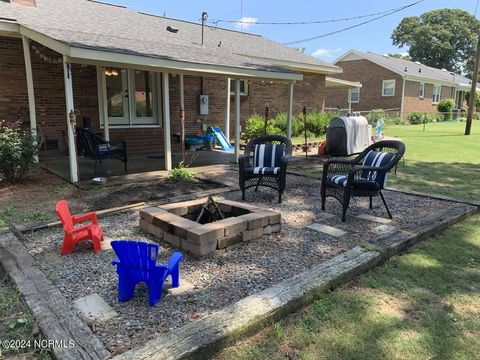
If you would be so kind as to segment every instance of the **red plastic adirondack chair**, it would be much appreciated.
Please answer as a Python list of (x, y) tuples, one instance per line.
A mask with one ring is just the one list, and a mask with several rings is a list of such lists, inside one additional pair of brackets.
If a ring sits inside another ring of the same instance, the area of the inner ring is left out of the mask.
[[(92, 240), (95, 253), (101, 252), (101, 247), (100, 243), (103, 239), (103, 230), (99, 227), (97, 217), (95, 212), (92, 212), (77, 216), (71, 215), (68, 205), (67, 200), (59, 200), (56, 205), (56, 213), (64, 227), (64, 238), (61, 251), (62, 255), (72, 252), (73, 249), (76, 243), (85, 240)], [(86, 221), (90, 220), (91, 224), (84, 225), (79, 227), (75, 227), (75, 224)]]

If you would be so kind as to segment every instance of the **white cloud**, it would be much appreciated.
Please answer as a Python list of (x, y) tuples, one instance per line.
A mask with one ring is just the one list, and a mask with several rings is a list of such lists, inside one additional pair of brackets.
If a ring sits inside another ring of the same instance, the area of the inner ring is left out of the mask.
[(239, 22), (235, 23), (236, 30), (246, 30), (257, 22), (259, 21), (259, 19), (255, 17), (254, 17), (245, 16), (237, 20)]
[(314, 57), (321, 58), (331, 59), (339, 55), (342, 50), (341, 48), (332, 49), (320, 48), (316, 50), (312, 53), (313, 58)]

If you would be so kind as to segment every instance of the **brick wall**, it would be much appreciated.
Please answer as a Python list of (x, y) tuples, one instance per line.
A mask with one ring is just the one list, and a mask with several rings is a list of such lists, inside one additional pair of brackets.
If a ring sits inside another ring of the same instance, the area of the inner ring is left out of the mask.
[[(425, 83), (424, 97), (422, 98), (419, 97), (419, 92), (420, 82), (405, 80), (404, 107), (404, 115), (413, 112), (437, 113), (437, 104), (432, 104), (433, 90), (433, 84), (429, 83)], [(452, 98), (452, 87), (442, 86), (441, 89), (441, 99), (454, 98), (454, 92)]]
[[(358, 103), (352, 103), (352, 111), (359, 111), (369, 110), (377, 108), (389, 109), (396, 108), (400, 108), (402, 89), (402, 80), (401, 76), (368, 60), (360, 60), (342, 61), (335, 64), (343, 69), (343, 73), (334, 75), (333, 77), (350, 81), (360, 82), (363, 86), (360, 90), (360, 98)], [(335, 90), (331, 89), (326, 91), (326, 107), (338, 107), (343, 109), (348, 108), (348, 90), (342, 89)], [(382, 96), (382, 90), (383, 80), (396, 80), (395, 92), (395, 96), (387, 97)]]
[[(31, 49), (31, 56), (37, 114), (37, 121), (46, 137), (51, 140), (58, 140), (59, 146), (58, 153), (67, 154), (66, 131), (66, 118), (63, 71), (63, 65), (47, 63)], [(219, 125), (223, 130), (226, 108), (226, 90), (227, 80), (223, 78), (184, 76), (186, 133), (202, 133), (202, 122), (208, 126)], [(28, 101), (22, 45), (21, 40), (17, 38), (0, 37), (0, 119), (15, 119), (20, 115), (28, 115)], [(269, 103), (271, 116), (287, 110), (289, 84), (276, 81), (249, 80), (248, 95), (241, 97), (241, 125), (253, 113), (265, 114), (265, 103)], [(102, 131), (99, 122), (98, 97), (96, 74), (96, 68), (92, 66), (73, 64), (72, 69), (74, 100), (74, 107), (81, 112), (78, 118), (79, 125), (83, 125), (83, 118), (89, 118), (94, 131)], [(163, 153), (163, 128), (126, 128), (122, 129), (110, 127), (110, 141), (127, 141), (129, 153)], [(323, 110), (325, 102), (325, 75), (305, 74), (304, 81), (296, 83), (294, 87), (294, 112), (300, 112), (305, 105), (309, 111)], [(179, 76), (169, 75), (170, 91), (171, 134), (180, 133), (179, 111), (180, 107)], [(209, 96), (209, 115), (199, 115), (199, 97), (202, 93)], [(38, 44), (34, 44), (41, 53), (52, 58), (59, 58), (60, 55)], [(231, 106), (231, 139), (234, 135), (235, 113), (234, 96), (230, 98)], [(172, 137), (172, 152), (179, 151), (178, 138)]]

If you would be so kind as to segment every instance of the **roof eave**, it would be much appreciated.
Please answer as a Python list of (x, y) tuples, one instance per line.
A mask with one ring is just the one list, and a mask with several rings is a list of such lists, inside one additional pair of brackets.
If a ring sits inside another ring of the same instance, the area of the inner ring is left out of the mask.
[(311, 73), (326, 74), (338, 74), (343, 72), (343, 69), (335, 65), (321, 66), (323, 65), (314, 65), (305, 63), (282, 60), (263, 57), (241, 54), (237, 54), (239, 55), (255, 59), (266, 61), (274, 65), (277, 65), (291, 70)]
[(25, 36), (59, 53), (68, 57), (71, 62), (98, 65), (116, 65), (128, 67), (140, 67), (157, 71), (172, 72), (190, 74), (222, 76), (236, 78), (256, 78), (272, 80), (291, 81), (299, 81), (303, 80), (303, 74), (288, 71), (284, 72), (263, 70), (259, 69), (225, 66), (214, 64), (196, 63), (177, 60), (169, 60), (150, 56), (126, 54), (115, 52), (72, 46), (28, 28), (20, 25), (20, 33)]
[(362, 84), (359, 82), (355, 82), (329, 77), (327, 75), (326, 80), (326, 88), (329, 89), (344, 89), (361, 88)]

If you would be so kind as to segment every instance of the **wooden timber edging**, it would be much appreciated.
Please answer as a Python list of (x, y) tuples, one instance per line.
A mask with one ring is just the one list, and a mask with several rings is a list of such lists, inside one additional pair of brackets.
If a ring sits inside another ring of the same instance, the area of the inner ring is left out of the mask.
[[(194, 194), (180, 195), (156, 201), (148, 202), (142, 202), (96, 211), (98, 219), (100, 218), (125, 211), (137, 209), (141, 209), (145, 207), (159, 205), (174, 202), (186, 201), (204, 197), (211, 195), (217, 195), (236, 190), (236, 187), (221, 187), (223, 188), (201, 191)], [(60, 221), (44, 221), (42, 222), (37, 222), (15, 227), (16, 231), (23, 233), (33, 232), (62, 225)], [(0, 228), (0, 235), (4, 232), (9, 232), (10, 228)]]
[(475, 206), (480, 209), (480, 202), (474, 201), (469, 201), (451, 197), (436, 194), (420, 192), (411, 190), (406, 190), (395, 188), (391, 188), (389, 187), (385, 190), (389, 191), (401, 193), (414, 196), (425, 197), (433, 199), (446, 201)]
[[(61, 345), (51, 347), (52, 355), (57, 359), (75, 360), (80, 359), (106, 359), (110, 354), (98, 337), (94, 335), (90, 328), (79, 318), (59, 289), (52, 283), (38, 267), (34, 260), (13, 233), (0, 234), (0, 264), (19, 290), (36, 319), (46, 340), (55, 340)], [(73, 339), (74, 343), (70, 343)]]
[(206, 357), (232, 342), (239, 336), (260, 327), (268, 321), (276, 320), (314, 301), (318, 294), (327, 289), (333, 288), (374, 267), (391, 257), (406, 250), (411, 246), (479, 211), (478, 207), (465, 204), (459, 204), (436, 214), (426, 220), (425, 225), (380, 237), (368, 243), (372, 249), (356, 247), (306, 271), (258, 293), (247, 297), (225, 308), (154, 339), (141, 346), (114, 357), (114, 360), (140, 360), (151, 359), (174, 360), (189, 358), (194, 359)]
[[(199, 320), (187, 324), (168, 333), (159, 335), (145, 344), (114, 357), (115, 360), (139, 359), (165, 359), (174, 360), (188, 358), (196, 359), (206, 357), (234, 341), (241, 335), (255, 330), (269, 321), (276, 320), (312, 302), (324, 291), (335, 287), (376, 266), (391, 257), (407, 249), (413, 245), (477, 212), (479, 208), (465, 204), (458, 204), (425, 218), (425, 225), (403, 229), (392, 234), (374, 239), (364, 247), (358, 246), (295, 276), (219, 310)], [(109, 353), (100, 340), (76, 314), (67, 300), (38, 267), (33, 258), (13, 233), (2, 233), (0, 237), (0, 263), (8, 275), (16, 285), (37, 320), (43, 334), (47, 340), (75, 340), (75, 347), (52, 348), (54, 357), (58, 359), (101, 359), (109, 357)]]

